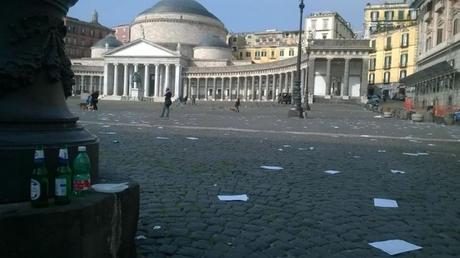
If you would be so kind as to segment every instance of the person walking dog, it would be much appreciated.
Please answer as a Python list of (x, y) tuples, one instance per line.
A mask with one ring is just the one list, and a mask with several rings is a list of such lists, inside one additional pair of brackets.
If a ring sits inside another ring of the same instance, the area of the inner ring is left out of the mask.
[(164, 97), (165, 95), (165, 99), (162, 112), (161, 117), (164, 117), (166, 111), (166, 117), (169, 117), (169, 109), (172, 104), (172, 99), (171, 101), (172, 94), (169, 88), (167, 88)]

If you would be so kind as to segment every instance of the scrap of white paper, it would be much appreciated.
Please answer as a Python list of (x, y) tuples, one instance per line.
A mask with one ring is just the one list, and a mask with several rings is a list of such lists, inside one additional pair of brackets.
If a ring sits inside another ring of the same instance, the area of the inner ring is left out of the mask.
[(278, 166), (260, 166), (260, 168), (268, 170), (283, 170), (283, 168)]
[(278, 149), (278, 151), (283, 151), (283, 149)]
[(242, 201), (246, 202), (249, 199), (247, 195), (245, 194), (241, 195), (218, 195), (218, 199), (221, 201)]
[(155, 225), (157, 226), (155, 226), (151, 229), (156, 230), (162, 229), (161, 228), (161, 226)]
[(386, 199), (374, 198), (374, 206), (376, 207), (393, 208), (397, 208), (398, 206), (397, 202), (394, 200)]
[(332, 175), (336, 174), (341, 173), (340, 171), (332, 170), (326, 170), (328, 171), (324, 171), (324, 173), (331, 174)]
[(148, 239), (143, 235), (139, 235), (138, 237), (137, 235), (135, 239), (138, 240), (143, 240)]
[(399, 174), (397, 173), (401, 174), (405, 174), (406, 172), (398, 170), (391, 169), (391, 173), (395, 174)]
[(116, 132), (108, 132), (105, 134), (110, 135), (116, 135)]
[(194, 137), (186, 137), (186, 139), (191, 140), (198, 140), (198, 138)]
[(379, 153), (386, 153), (386, 150), (378, 150)]
[(369, 246), (370, 245), (387, 253), (391, 255), (395, 255), (406, 252), (422, 249), (422, 247), (415, 245), (414, 245), (403, 240), (399, 240), (398, 239), (394, 240), (390, 240), (378, 242), (369, 243)]
[(427, 156), (430, 154), (426, 153), (422, 153), (418, 152), (419, 153), (403, 153), (403, 155), (412, 156)]
[(283, 145), (284, 148), (290, 148), (292, 146), (290, 145)]
[(312, 147), (309, 147), (309, 150), (314, 150), (316, 148)]
[(375, 118), (384, 118), (380, 115), (376, 116), (373, 117)]
[(167, 140), (170, 138), (166, 137), (156, 137), (156, 139), (163, 140)]

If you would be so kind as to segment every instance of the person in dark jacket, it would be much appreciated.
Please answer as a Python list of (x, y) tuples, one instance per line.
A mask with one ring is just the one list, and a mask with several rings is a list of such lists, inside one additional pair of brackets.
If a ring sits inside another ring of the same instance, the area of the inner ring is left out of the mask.
[(90, 96), (91, 96), (91, 105), (93, 110), (95, 111), (99, 110), (98, 109), (97, 103), (98, 104), (99, 91), (97, 91), (93, 92)]
[(236, 102), (235, 103), (235, 111), (238, 112), (239, 112), (240, 102), (240, 98), (238, 97)]
[(169, 108), (172, 104), (172, 99), (171, 101), (172, 95), (172, 94), (169, 88), (166, 89), (165, 97), (165, 101), (164, 103), (162, 112), (161, 117), (164, 117), (166, 111), (166, 117), (169, 117)]

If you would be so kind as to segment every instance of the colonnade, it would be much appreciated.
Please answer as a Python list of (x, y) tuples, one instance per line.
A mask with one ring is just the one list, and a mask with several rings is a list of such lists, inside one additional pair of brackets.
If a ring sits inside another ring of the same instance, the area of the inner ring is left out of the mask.
[(78, 75), (75, 75), (75, 85), (73, 88), (72, 93), (73, 95), (77, 95), (83, 93), (83, 92), (87, 93), (91, 93), (97, 91), (102, 92), (103, 84), (103, 76), (101, 75), (79, 74), (76, 74)]
[(172, 91), (173, 96), (179, 96), (181, 88), (180, 85), (181, 82), (182, 68), (180, 64), (171, 64), (165, 63), (161, 64), (149, 63), (106, 63), (104, 66), (104, 79), (102, 95), (107, 96), (136, 99), (137, 98), (160, 97), (164, 95), (165, 90), (168, 88)]

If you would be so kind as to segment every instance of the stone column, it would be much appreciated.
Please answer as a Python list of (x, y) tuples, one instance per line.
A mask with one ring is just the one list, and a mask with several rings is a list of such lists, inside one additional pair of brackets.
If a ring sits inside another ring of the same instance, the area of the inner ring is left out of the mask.
[(258, 97), (259, 101), (262, 101), (262, 76), (259, 76), (259, 93)]
[(248, 78), (246, 75), (244, 78), (244, 100), (247, 101), (248, 101)]
[(179, 98), (181, 94), (180, 93), (180, 85), (182, 74), (182, 70), (180, 64), (176, 64), (175, 77), (175, 81), (174, 96), (177, 100)]
[(104, 78), (103, 80), (104, 77), (102, 76), (98, 76), (98, 80), (99, 80), (98, 82), (99, 86), (98, 84), (98, 89), (99, 93), (102, 93), (103, 87), (103, 82)]
[(239, 77), (237, 77), (237, 91), (236, 98), (238, 99), (240, 96), (240, 82), (241, 78)]
[(159, 64), (155, 64), (155, 73), (154, 90), (154, 96), (156, 97), (160, 97), (160, 91), (159, 89), (160, 85), (159, 72), (160, 74), (159, 69)]
[(349, 99), (349, 72), (350, 62), (350, 58), (346, 58), (345, 60), (345, 64), (343, 80), (342, 80), (343, 82), (341, 91), (341, 95), (343, 99)]
[(103, 91), (102, 95), (107, 96), (108, 96), (108, 81), (109, 69), (109, 65), (107, 62), (104, 66), (104, 80)]
[(222, 77), (222, 80), (221, 85), (222, 83), (221, 87), (222, 85), (221, 92), (221, 101), (225, 100), (224, 99), (224, 91), (225, 81), (225, 77)]
[(165, 86), (163, 90), (166, 91), (166, 89), (170, 87), (170, 66), (169, 64), (165, 64)]
[(217, 79), (215, 76), (213, 79), (214, 84), (213, 85), (213, 101), (216, 101), (216, 97), (217, 83)]
[[(291, 72), (290, 75), (290, 85), (289, 87), (292, 99), (294, 97), (293, 92), (294, 94), (294, 84), (295, 76), (295, 72)], [(294, 103), (293, 101), (292, 103)]]
[(314, 91), (315, 75), (315, 60), (314, 58), (310, 58), (308, 66), (308, 80), (307, 84), (308, 90), (309, 95), (312, 96), (314, 95)]
[[(304, 100), (305, 98), (305, 76), (306, 72), (305, 69), (301, 69), (301, 83), (300, 87), (301, 93), (300, 91), (301, 95), (301, 99)], [(302, 102), (303, 104), (303, 101)]]
[(205, 99), (207, 102), (208, 98), (208, 93), (209, 95), (208, 88), (208, 79), (207, 77), (203, 78), (205, 79)]
[(123, 95), (124, 97), (128, 97), (129, 91), (129, 76), (128, 74), (129, 64), (124, 64), (124, 73), (123, 78), (124, 82), (123, 89)]
[(367, 96), (368, 86), (368, 58), (363, 58), (362, 63), (361, 81), (360, 96), (364, 102)]
[[(134, 64), (134, 73), (138, 73), (139, 64), (138, 66), (138, 64)], [(138, 85), (135, 81), (133, 84), (133, 87), (136, 89), (138, 89)]]
[(276, 102), (277, 98), (277, 94), (276, 90), (278, 85), (278, 78), (281, 82), (281, 80), (277, 74), (272, 75), (274, 76), (273, 89), (273, 93), (272, 98), (273, 102)]
[(80, 88), (80, 96), (84, 91), (84, 75), (81, 75)]
[(251, 101), (254, 101), (255, 99), (255, 76), (252, 76), (251, 79)]
[(265, 83), (266, 81), (265, 88), (265, 100), (268, 101), (269, 101), (269, 97), (270, 81), (270, 75), (266, 75), (266, 79)]
[(200, 84), (200, 78), (198, 78), (200, 77), (196, 78), (196, 89), (195, 93), (196, 97), (196, 100), (199, 100), (199, 96)]
[(150, 93), (150, 79), (149, 64), (144, 64), (144, 97), (149, 97)]
[(331, 68), (332, 58), (328, 58), (327, 61), (326, 79), (326, 93), (325, 95), (330, 98), (331, 94)]
[(229, 80), (229, 93), (228, 100), (232, 101), (232, 91), (233, 81), (233, 77), (230, 77)]
[(118, 64), (114, 64), (114, 78), (113, 91), (112, 96), (117, 96), (118, 84)]
[(94, 88), (94, 82), (93, 84), (94, 76), (92, 75), (90, 75), (90, 84), (89, 85), (90, 89), (90, 93), (94, 92), (95, 91)]

